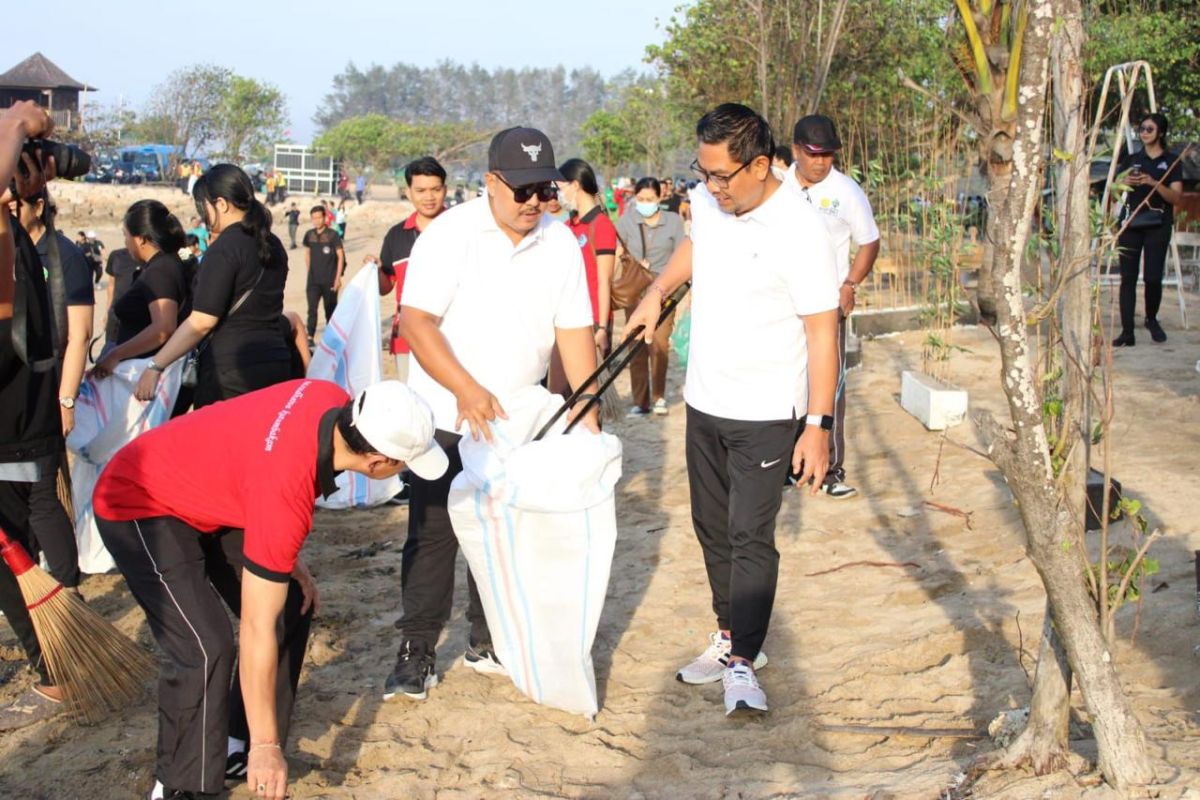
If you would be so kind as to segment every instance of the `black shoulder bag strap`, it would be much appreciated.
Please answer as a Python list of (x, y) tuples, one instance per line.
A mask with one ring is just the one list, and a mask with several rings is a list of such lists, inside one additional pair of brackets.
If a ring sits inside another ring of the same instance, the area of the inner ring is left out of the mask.
[(261, 265), (260, 269), (254, 282), (235, 302), (214, 328), (196, 347), (195, 350), (197, 357), (209, 346), (214, 335), (219, 329), (248, 299), (261, 280), (265, 271)]

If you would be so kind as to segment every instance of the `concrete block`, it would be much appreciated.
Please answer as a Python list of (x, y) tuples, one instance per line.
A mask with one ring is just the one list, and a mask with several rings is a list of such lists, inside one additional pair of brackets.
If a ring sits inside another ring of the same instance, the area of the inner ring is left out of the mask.
[(902, 375), (901, 398), (901, 406), (925, 425), (930, 430), (943, 430), (958, 424), (965, 419), (968, 407), (968, 393), (964, 390), (954, 388), (920, 372), (904, 371)]
[(847, 371), (855, 369), (862, 366), (863, 362), (863, 354), (861, 340), (859, 337), (847, 334), (847, 341), (845, 368)]

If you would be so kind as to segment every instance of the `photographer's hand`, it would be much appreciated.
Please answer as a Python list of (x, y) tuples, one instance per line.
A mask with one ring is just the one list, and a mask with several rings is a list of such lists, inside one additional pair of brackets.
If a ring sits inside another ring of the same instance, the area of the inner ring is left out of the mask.
[(19, 172), (17, 165), (23, 146), (27, 138), (41, 138), (51, 133), (55, 124), (47, 111), (33, 101), (20, 101), (0, 113), (0, 187), (8, 187), (14, 176)]

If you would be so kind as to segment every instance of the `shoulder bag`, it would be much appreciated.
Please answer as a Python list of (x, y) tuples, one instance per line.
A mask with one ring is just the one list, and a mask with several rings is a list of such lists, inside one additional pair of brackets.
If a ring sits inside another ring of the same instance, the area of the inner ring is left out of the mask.
[[(621, 244), (623, 252), (618, 262), (618, 271), (613, 279), (610, 295), (612, 309), (630, 310), (636, 307), (646, 290), (654, 280), (654, 274), (639, 261), (632, 256), (628, 246), (618, 233), (617, 237)], [(645, 225), (639, 222), (639, 230), (642, 246), (642, 256), (646, 257)]]

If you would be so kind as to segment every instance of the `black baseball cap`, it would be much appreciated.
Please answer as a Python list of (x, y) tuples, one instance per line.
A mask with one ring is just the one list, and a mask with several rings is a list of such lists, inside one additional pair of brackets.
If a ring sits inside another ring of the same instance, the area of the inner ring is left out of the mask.
[(488, 158), (488, 171), (499, 174), (509, 185), (515, 187), (551, 181), (566, 181), (555, 165), (555, 159), (551, 143), (546, 135), (537, 129), (525, 127), (515, 127), (501, 131), (494, 136), (489, 147)]
[(793, 135), (794, 144), (802, 146), (808, 153), (815, 154), (834, 152), (841, 149), (842, 145), (836, 131), (835, 123), (828, 117), (821, 115), (811, 115), (801, 118), (795, 125)]

